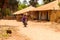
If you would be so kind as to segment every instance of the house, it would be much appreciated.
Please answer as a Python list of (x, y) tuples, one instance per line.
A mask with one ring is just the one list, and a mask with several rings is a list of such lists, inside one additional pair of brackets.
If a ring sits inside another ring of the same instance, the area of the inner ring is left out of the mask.
[[(26, 13), (31, 16), (29, 17), (32, 19), (42, 20), (41, 21), (43, 20), (46, 21), (58, 21), (56, 20), (60, 19), (60, 9), (58, 4), (58, 0), (56, 0), (54, 1), (49, 3), (36, 8), (35, 8), (31, 6), (30, 6), (26, 8), (21, 10), (14, 13), (12, 14), (18, 14), (16, 15), (20, 14), (24, 14)], [(18, 16), (17, 18), (19, 19)]]
[[(37, 17), (33, 15), (37, 15), (35, 13), (37, 11), (35, 7), (32, 6), (29, 6), (29, 7), (23, 9), (13, 13), (13, 15), (16, 15), (16, 18), (17, 20), (20, 20), (23, 14), (25, 15), (29, 15), (30, 16), (29, 19), (32, 19), (32, 17)], [(35, 11), (35, 12), (34, 11)]]
[(43, 20), (41, 19), (52, 21), (56, 21), (56, 18), (57, 20), (60, 16), (60, 9), (58, 4), (58, 0), (51, 2), (45, 5), (38, 7), (37, 9), (39, 12), (38, 16), (39, 14), (39, 20)]

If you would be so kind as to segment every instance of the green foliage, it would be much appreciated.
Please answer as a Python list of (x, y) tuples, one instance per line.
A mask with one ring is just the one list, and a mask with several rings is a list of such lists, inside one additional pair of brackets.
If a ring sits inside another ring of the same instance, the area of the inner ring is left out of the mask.
[(9, 0), (9, 4), (12, 5), (17, 5), (18, 4), (17, 0)]
[(35, 6), (39, 3), (37, 1), (39, 0), (31, 0), (29, 1), (30, 5), (31, 5), (35, 7), (37, 7)]
[(27, 4), (27, 1), (25, 0), (23, 2), (23, 4)]
[(0, 34), (0, 37), (2, 37), (2, 34)]
[(6, 11), (6, 15), (10, 15), (11, 13), (9, 8), (7, 8)]
[(2, 37), (6, 38), (10, 36), (6, 33), (5, 33), (1, 35), (3, 36)]
[(1, 9), (0, 7), (0, 11), (1, 13)]
[(29, 7), (27, 5), (23, 4), (18, 4), (18, 10), (25, 9), (23, 8)]
[(0, 37), (8, 38), (9, 36), (10, 35), (6, 33), (2, 34), (4, 33), (0, 34)]
[(40, 4), (36, 4), (36, 7), (42, 6)]
[(58, 4), (60, 8), (60, 1)]
[(18, 7), (18, 8), (16, 9), (21, 10), (25, 8), (29, 6), (25, 4), (27, 4), (27, 2), (28, 1), (24, 0), (23, 3), (19, 2)]
[(18, 6), (18, 1), (16, 0), (9, 0), (9, 2), (8, 2), (10, 7), (8, 8), (12, 8), (10, 9), (14, 12), (17, 10)]
[[(15, 10), (17, 10), (18, 5), (18, 1), (16, 0), (7, 0), (7, 5), (5, 2), (5, 0), (0, 0), (0, 7), (1, 9), (0, 10), (2, 14), (2, 16), (10, 15), (11, 14), (10, 11), (13, 10), (11, 11), (15, 12)], [(6, 4), (6, 7), (2, 7), (5, 5), (3, 4)], [(10, 8), (7, 8), (8, 7)]]
[(56, 0), (43, 0), (44, 4), (46, 4), (50, 2), (54, 1)]
[(3, 16), (6, 16), (11, 14), (11, 12), (9, 8), (5, 8), (3, 11)]

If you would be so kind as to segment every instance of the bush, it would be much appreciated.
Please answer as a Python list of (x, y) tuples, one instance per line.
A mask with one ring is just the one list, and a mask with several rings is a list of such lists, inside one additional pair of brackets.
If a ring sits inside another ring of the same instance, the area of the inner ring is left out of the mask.
[(58, 4), (60, 8), (60, 1)]
[(9, 8), (5, 8), (7, 9), (5, 11), (6, 15), (11, 15), (11, 12)]

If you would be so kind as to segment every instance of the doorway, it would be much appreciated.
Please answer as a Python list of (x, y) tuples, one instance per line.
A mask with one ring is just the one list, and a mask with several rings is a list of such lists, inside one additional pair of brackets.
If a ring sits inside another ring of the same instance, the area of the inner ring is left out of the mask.
[(42, 12), (44, 11), (40, 12), (39, 13), (39, 20), (44, 21), (49, 21), (48, 15), (49, 16), (47, 11)]

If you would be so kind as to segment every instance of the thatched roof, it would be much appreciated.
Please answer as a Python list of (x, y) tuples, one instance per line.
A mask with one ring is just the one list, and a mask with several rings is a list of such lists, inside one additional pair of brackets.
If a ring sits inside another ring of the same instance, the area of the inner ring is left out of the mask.
[(18, 11), (12, 14), (20, 14), (25, 13), (31, 11), (36, 11), (36, 9), (34, 7), (30, 6), (26, 8)]
[(37, 8), (38, 11), (45, 10), (60, 10), (59, 8), (58, 1), (57, 0), (52, 2), (51, 2), (45, 5), (41, 6)]
[(39, 11), (50, 10), (60, 10), (58, 3), (58, 0), (51, 2), (47, 4), (43, 5), (39, 7), (35, 8), (31, 6), (28, 7), (24, 9), (18, 11), (12, 14), (20, 14), (24, 13), (25, 15), (26, 12), (33, 11)]

